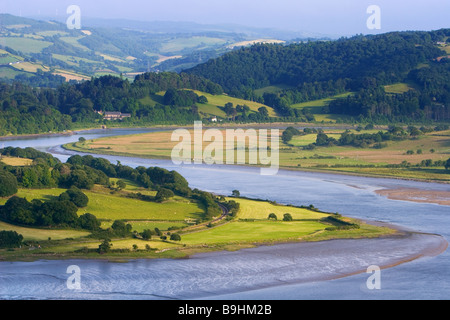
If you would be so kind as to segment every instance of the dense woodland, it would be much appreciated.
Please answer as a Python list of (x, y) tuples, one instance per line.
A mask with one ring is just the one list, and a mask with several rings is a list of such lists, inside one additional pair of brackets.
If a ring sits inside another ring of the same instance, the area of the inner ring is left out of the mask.
[(106, 76), (75, 84), (63, 84), (56, 89), (44, 88), (35, 88), (21, 83), (7, 84), (0, 84), (0, 135), (13, 134), (25, 134), (67, 130), (84, 125), (88, 126), (103, 119), (96, 111), (118, 111), (132, 114), (132, 118), (126, 120), (132, 124), (187, 124), (199, 119), (198, 111), (192, 107), (193, 99), (187, 96), (178, 97), (177, 105), (158, 103), (154, 106), (143, 105), (139, 100), (161, 91), (180, 89), (184, 88), (201, 91), (213, 94), (219, 94), (223, 92), (220, 86), (208, 80), (193, 75), (170, 73), (147, 73), (136, 77), (135, 81), (131, 82), (120, 77)]
[[(331, 112), (355, 116), (362, 116), (370, 120), (393, 120), (397, 118), (421, 119), (446, 120), (450, 119), (449, 108), (449, 94), (450, 73), (448, 58), (440, 58), (447, 54), (435, 45), (450, 35), (450, 28), (433, 32), (398, 32), (372, 36), (356, 36), (349, 39), (345, 38), (335, 41), (316, 41), (287, 45), (261, 44), (231, 52), (186, 71), (209, 79), (221, 85), (226, 92), (234, 96), (262, 102), (274, 108), (283, 116), (295, 116), (295, 111), (289, 105), (327, 97), (345, 92), (357, 92), (345, 100), (337, 100), (330, 108)], [(383, 86), (401, 82), (413, 83), (414, 91), (392, 96), (384, 92)], [(261, 94), (255, 90), (276, 85), (281, 89), (276, 93), (270, 92)]]
[[(131, 118), (124, 119), (125, 125), (188, 124), (200, 118), (196, 104), (208, 102), (192, 92), (184, 92), (180, 89), (197, 90), (215, 95), (225, 93), (234, 96), (263, 103), (275, 109), (278, 115), (277, 121), (313, 121), (313, 117), (302, 110), (291, 108), (292, 104), (324, 98), (343, 93), (352, 92), (348, 97), (332, 101), (327, 108), (330, 113), (350, 116), (357, 121), (373, 123), (436, 121), (450, 121), (450, 63), (445, 53), (436, 44), (450, 36), (450, 28), (432, 32), (400, 32), (371, 36), (359, 36), (331, 41), (315, 41), (286, 45), (260, 44), (236, 50), (181, 73), (145, 73), (137, 76), (133, 81), (113, 76), (105, 76), (78, 83), (62, 83), (55, 89), (33, 87), (33, 78), (27, 83), (0, 84), (0, 135), (40, 133), (52, 131), (60, 131), (90, 126), (95, 123), (101, 123), (102, 117), (95, 111), (118, 111), (132, 114)], [(263, 110), (252, 117), (234, 114), (228, 115), (233, 120), (248, 122), (274, 121)], [(401, 93), (386, 93), (384, 85), (406, 83), (411, 90)], [(151, 104), (142, 102), (160, 91), (167, 95)], [(60, 78), (41, 75), (50, 83), (59, 83)], [(268, 86), (279, 88), (275, 92), (263, 90)]]

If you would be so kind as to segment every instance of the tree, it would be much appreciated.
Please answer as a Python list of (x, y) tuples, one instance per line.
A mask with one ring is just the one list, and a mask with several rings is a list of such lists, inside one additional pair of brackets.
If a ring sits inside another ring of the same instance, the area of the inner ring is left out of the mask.
[(77, 222), (78, 218), (77, 213), (78, 209), (76, 205), (70, 201), (64, 200), (65, 201), (52, 200), (42, 204), (41, 209), (42, 215), (49, 217), (54, 224), (60, 225), (65, 224), (69, 225), (73, 225)]
[(69, 186), (75, 186), (80, 189), (87, 189), (89, 190), (93, 188), (94, 184), (94, 182), (88, 175), (85, 170), (76, 169), (78, 170), (73, 170), (70, 174), (68, 181)]
[(270, 213), (268, 217), (268, 220), (273, 219), (273, 220), (277, 220), (277, 217), (275, 213)]
[(5, 171), (0, 171), (0, 197), (7, 197), (16, 194), (18, 191), (18, 184), (17, 180), (15, 176), (9, 172)]
[(152, 234), (151, 230), (147, 229), (145, 229), (141, 234), (142, 238), (145, 240), (150, 240), (152, 236)]
[(269, 115), (269, 113), (266, 107), (260, 107), (258, 110), (259, 113), (264, 117), (268, 117)]
[(172, 235), (171, 233), (170, 240), (175, 241), (181, 241), (181, 236), (179, 234), (175, 233), (173, 233)]
[(0, 248), (11, 248), (18, 247), (22, 246), (23, 236), (14, 231), (0, 231)]
[(101, 254), (109, 252), (112, 246), (113, 245), (109, 242), (112, 240), (108, 239), (104, 239), (102, 243), (100, 244), (98, 248), (98, 252)]
[(447, 170), (450, 170), (450, 158), (446, 161), (445, 165), (445, 169)]
[(289, 213), (285, 213), (283, 219), (283, 221), (293, 221), (292, 215)]
[(87, 206), (89, 201), (89, 199), (81, 190), (74, 186), (73, 187), (60, 195), (59, 197), (59, 201), (66, 200), (73, 202), (78, 208), (82, 208)]
[(161, 188), (157, 193), (155, 200), (158, 202), (162, 202), (168, 199), (173, 197), (174, 196), (174, 192), (171, 190), (165, 188)]
[(100, 229), (101, 223), (96, 217), (96, 216), (89, 213), (87, 213), (82, 215), (78, 218), (78, 222), (81, 228), (88, 230), (94, 231)]
[(208, 99), (203, 95), (201, 95), (200, 97), (199, 95), (198, 102), (199, 103), (204, 104), (208, 103)]
[(115, 220), (112, 225), (111, 227), (113, 230), (115, 234), (119, 235), (124, 236), (130, 233), (132, 228), (133, 227), (129, 224), (127, 224), (123, 221), (119, 220)]
[(29, 225), (33, 225), (36, 221), (35, 217), (33, 214), (33, 205), (24, 198), (20, 198), (16, 196), (12, 196), (1, 209), (1, 215), (2, 219), (11, 222), (18, 224)]
[(415, 137), (420, 136), (422, 132), (416, 127), (414, 126), (410, 126), (408, 127), (408, 131), (410, 135), (410, 136)]
[(232, 196), (235, 197), (240, 197), (240, 191), (238, 190), (233, 190), (232, 192)]
[(118, 180), (116, 183), (117, 186), (119, 190), (122, 190), (126, 188), (126, 184), (125, 181), (121, 180)]

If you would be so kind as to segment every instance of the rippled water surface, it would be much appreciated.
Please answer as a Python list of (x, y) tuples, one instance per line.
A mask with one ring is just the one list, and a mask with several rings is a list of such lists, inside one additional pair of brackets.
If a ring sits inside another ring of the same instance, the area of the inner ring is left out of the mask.
[[(281, 171), (275, 176), (260, 176), (258, 168), (249, 168), (222, 166), (175, 166), (169, 161), (121, 157), (101, 156), (115, 163), (118, 159), (123, 164), (133, 166), (159, 166), (178, 171), (187, 178), (191, 186), (220, 194), (229, 195), (233, 189), (239, 189), (243, 196), (274, 200), (283, 204), (306, 205), (312, 204), (324, 211), (337, 212), (353, 217), (390, 223), (416, 231), (440, 235), (436, 236), (415, 234), (402, 241), (392, 239), (372, 240), (343, 240), (309, 244), (289, 244), (276, 247), (264, 247), (236, 252), (223, 252), (199, 255), (190, 259), (174, 260), (140, 260), (127, 263), (113, 263), (98, 261), (70, 261), (0, 262), (0, 299), (188, 299), (192, 298), (239, 299), (450, 299), (450, 258), (447, 251), (437, 256), (426, 255), (422, 258), (381, 271), (382, 290), (368, 290), (365, 282), (370, 275), (363, 272), (370, 265), (384, 265), (400, 258), (412, 257), (429, 247), (434, 247), (450, 236), (450, 211), (448, 206), (389, 200), (373, 192), (382, 188), (420, 188), (430, 190), (450, 190), (448, 185), (388, 179), (379, 179), (315, 173)], [(8, 146), (31, 147), (50, 152), (64, 161), (73, 153), (65, 151), (58, 146), (64, 143), (77, 141), (79, 136), (70, 136), (37, 138), (22, 140), (0, 141), (0, 147)], [(81, 267), (82, 290), (68, 290), (66, 286), (67, 268), (71, 263)], [(115, 130), (94, 130), (81, 134), (87, 139), (108, 135), (138, 133), (144, 130), (119, 129)], [(338, 277), (350, 273), (356, 273), (352, 276)]]

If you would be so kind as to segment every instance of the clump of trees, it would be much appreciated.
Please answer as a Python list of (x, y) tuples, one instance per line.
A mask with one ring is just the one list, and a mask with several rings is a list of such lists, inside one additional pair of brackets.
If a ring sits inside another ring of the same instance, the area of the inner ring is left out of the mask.
[(23, 241), (23, 236), (15, 231), (0, 231), (0, 248), (16, 248), (21, 246)]
[(9, 172), (1, 170), (0, 171), (0, 197), (7, 197), (16, 194), (18, 191), (18, 184), (17, 180), (15, 176)]
[(59, 198), (60, 202), (65, 200), (70, 201), (75, 204), (78, 208), (82, 208), (87, 206), (89, 201), (89, 199), (81, 190), (74, 186), (73, 187), (60, 195)]
[(293, 127), (289, 127), (283, 131), (282, 136), (282, 141), (286, 144), (288, 144), (294, 136), (299, 135), (302, 133), (297, 129)]
[(56, 226), (61, 227), (65, 226), (74, 227), (78, 227), (78, 218), (77, 213), (78, 209), (75, 204), (66, 200), (62, 201), (56, 200), (52, 200), (45, 202), (38, 200), (34, 200), (31, 202), (24, 198), (13, 196), (8, 200), (4, 206), (0, 208), (0, 216), (1, 220), (15, 224), (29, 226)]

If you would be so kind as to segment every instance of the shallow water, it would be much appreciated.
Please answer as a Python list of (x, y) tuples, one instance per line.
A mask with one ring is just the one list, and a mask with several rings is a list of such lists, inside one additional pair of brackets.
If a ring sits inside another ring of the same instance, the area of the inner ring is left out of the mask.
[[(447, 251), (435, 257), (426, 257), (381, 271), (382, 290), (368, 290), (366, 284), (369, 275), (363, 272), (370, 265), (383, 265), (393, 260), (410, 256), (420, 251), (420, 246), (432, 245), (438, 237), (417, 236), (406, 241), (384, 240), (356, 240), (354, 248), (351, 241), (319, 243), (312, 249), (306, 244), (296, 244), (279, 250), (277, 254), (264, 252), (264, 248), (251, 249), (234, 253), (216, 253), (196, 256), (192, 259), (182, 260), (135, 261), (125, 264), (121, 264), (93, 261), (44, 261), (29, 263), (0, 263), (0, 298), (13, 299), (70, 299), (74, 298), (91, 299), (183, 299), (187, 298), (244, 299), (448, 299), (450, 295), (450, 258)], [(178, 171), (186, 177), (192, 187), (230, 196), (232, 190), (239, 189), (242, 196), (274, 200), (283, 204), (306, 205), (313, 204), (321, 210), (340, 213), (357, 218), (390, 223), (417, 231), (442, 235), (444, 239), (449, 239), (450, 211), (448, 206), (390, 200), (373, 192), (382, 188), (420, 188), (430, 190), (450, 190), (448, 185), (388, 179), (369, 178), (317, 173), (281, 171), (275, 176), (261, 176), (257, 168), (218, 166), (175, 166), (170, 161), (120, 157), (101, 156), (114, 162), (118, 160), (123, 164), (133, 166), (159, 166)], [(58, 145), (78, 140), (78, 135), (66, 137), (50, 137), (0, 142), (0, 146), (29, 146), (50, 152), (64, 161), (73, 153), (62, 150)], [(82, 272), (82, 290), (78, 292), (65, 288), (67, 278), (66, 269), (69, 263), (79, 265)], [(137, 133), (142, 130), (103, 130), (85, 132), (81, 136), (91, 139), (104, 135)], [(334, 280), (324, 280), (343, 273), (347, 273), (360, 272), (356, 275)]]

